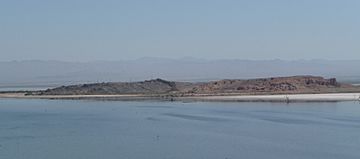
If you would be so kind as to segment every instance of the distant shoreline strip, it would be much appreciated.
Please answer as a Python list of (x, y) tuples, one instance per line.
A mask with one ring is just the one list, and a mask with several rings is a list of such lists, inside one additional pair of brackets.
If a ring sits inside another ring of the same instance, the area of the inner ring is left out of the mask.
[(76, 100), (89, 99), (112, 100), (136, 101), (141, 100), (150, 100), (173, 101), (213, 101), (224, 102), (228, 101), (233, 102), (326, 102), (349, 101), (360, 101), (360, 93), (338, 93), (316, 94), (301, 94), (279, 95), (226, 95), (216, 96), (218, 95), (199, 96), (193, 95), (195, 96), (175, 97), (168, 97), (145, 95), (59, 95), (37, 96), (26, 96), (22, 93), (7, 93), (3, 94), (0, 94), (0, 98), (6, 98), (29, 99), (71, 99)]

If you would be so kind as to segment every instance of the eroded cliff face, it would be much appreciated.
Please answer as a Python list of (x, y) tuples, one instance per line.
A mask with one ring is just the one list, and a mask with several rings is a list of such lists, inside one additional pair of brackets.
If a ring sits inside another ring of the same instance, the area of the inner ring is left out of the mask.
[(103, 83), (87, 84), (79, 85), (65, 86), (38, 92), (36, 92), (36, 95), (104, 95), (127, 94), (171, 94), (176, 95), (211, 94), (227, 93), (248, 94), (266, 93), (268, 94), (291, 93), (318, 93), (359, 90), (359, 87), (355, 87), (351, 85), (338, 83), (335, 78), (327, 79), (322, 77), (310, 76), (294, 76), (292, 77), (285, 77), (267, 78), (243, 80), (224, 80), (200, 83), (178, 82), (168, 81), (161, 79), (157, 79), (138, 82), (125, 82)]
[(308, 76), (295, 76), (291, 77), (287, 77), (267, 78), (258, 79), (242, 80), (223, 80), (206, 83), (200, 85), (193, 88), (192, 93), (245, 93), (268, 92), (273, 93), (292, 92), (296, 93), (303, 92), (314, 92), (342, 87), (343, 86), (334, 79), (336, 78), (326, 79), (322, 77)]

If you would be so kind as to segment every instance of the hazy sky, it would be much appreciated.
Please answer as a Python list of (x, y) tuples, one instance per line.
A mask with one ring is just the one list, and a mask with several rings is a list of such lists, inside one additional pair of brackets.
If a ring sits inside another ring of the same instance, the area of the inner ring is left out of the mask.
[(246, 59), (313, 59), (317, 58), (328, 59), (360, 59), (360, 0), (212, 0), (54, 0), (0, 0), (0, 61), (33, 59), (79, 61), (132, 59), (151, 56), (176, 58), (188, 56), (210, 59), (227, 59), (231, 58)]

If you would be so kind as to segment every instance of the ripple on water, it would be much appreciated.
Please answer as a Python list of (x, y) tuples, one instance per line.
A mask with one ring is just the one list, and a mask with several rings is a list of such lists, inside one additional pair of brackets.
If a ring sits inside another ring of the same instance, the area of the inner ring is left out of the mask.
[(267, 117), (265, 118), (261, 118), (262, 120), (279, 123), (288, 124), (296, 124), (309, 125), (326, 126), (340, 127), (355, 128), (360, 128), (360, 126), (359, 124), (347, 123), (342, 123), (327, 121), (322, 121), (306, 119), (296, 119), (290, 118), (272, 117)]
[(17, 140), (30, 139), (34, 139), (37, 137), (33, 136), (22, 135), (18, 136), (6, 136), (0, 137), (0, 141), (9, 140)]
[(162, 114), (166, 116), (173, 117), (183, 119), (197, 121), (202, 121), (219, 122), (223, 122), (228, 121), (228, 119), (216, 117), (203, 116), (197, 115), (188, 115), (184, 114), (170, 113), (164, 113), (166, 114)]

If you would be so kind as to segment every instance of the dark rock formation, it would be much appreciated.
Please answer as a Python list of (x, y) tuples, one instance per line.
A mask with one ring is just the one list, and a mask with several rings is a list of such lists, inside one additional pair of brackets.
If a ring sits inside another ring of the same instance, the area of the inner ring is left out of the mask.
[(153, 80), (149, 80), (141, 82), (124, 82), (106, 83), (84, 84), (82, 85), (64, 86), (53, 89), (50, 89), (43, 91), (38, 94), (43, 95), (79, 95), (77, 94), (86, 95), (93, 95), (102, 94), (106, 95), (121, 94), (161, 94), (166, 93), (175, 92), (179, 91), (176, 86), (175, 82), (168, 81), (160, 79), (155, 79)]

